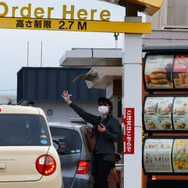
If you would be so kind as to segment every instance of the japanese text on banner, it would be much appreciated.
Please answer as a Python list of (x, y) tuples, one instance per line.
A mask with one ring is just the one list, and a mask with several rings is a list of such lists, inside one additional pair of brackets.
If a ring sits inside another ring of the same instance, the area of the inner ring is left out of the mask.
[(135, 117), (134, 112), (135, 114), (134, 108), (126, 108), (125, 111), (125, 116), (124, 123), (125, 127), (124, 140), (124, 154), (134, 154), (134, 131)]

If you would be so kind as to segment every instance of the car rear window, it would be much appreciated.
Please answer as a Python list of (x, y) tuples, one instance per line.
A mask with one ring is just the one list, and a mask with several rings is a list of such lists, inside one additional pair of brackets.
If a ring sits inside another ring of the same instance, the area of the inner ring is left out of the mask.
[(78, 132), (74, 130), (64, 128), (60, 128), (50, 127), (51, 132), (52, 136), (52, 139), (59, 142), (60, 146), (59, 153), (70, 154), (80, 153), (81, 151), (82, 144), (80, 136)]
[(43, 116), (38, 115), (18, 114), (1, 114), (0, 117), (0, 146), (29, 146), (27, 145), (34, 146), (39, 146), (43, 145), (47, 146), (50, 145), (49, 133), (47, 127), (47, 125)]

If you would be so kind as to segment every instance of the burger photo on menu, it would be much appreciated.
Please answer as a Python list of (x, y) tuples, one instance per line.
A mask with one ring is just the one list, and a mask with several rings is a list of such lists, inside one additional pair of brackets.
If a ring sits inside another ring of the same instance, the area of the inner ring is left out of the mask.
[(151, 105), (147, 107), (146, 111), (146, 115), (155, 115), (156, 113), (156, 106), (152, 105)]
[(155, 129), (156, 127), (155, 123), (153, 122), (148, 122), (148, 129)]
[(186, 123), (182, 122), (178, 122), (176, 125), (176, 128), (179, 129), (184, 129), (186, 127)]
[(166, 121), (160, 126), (164, 129), (171, 129), (171, 123)]
[(176, 115), (185, 115), (186, 111), (185, 107), (179, 107), (175, 112)]
[(162, 115), (169, 115), (170, 111), (170, 108), (168, 107), (164, 107), (163, 109), (162, 107), (161, 114)]
[(151, 80), (152, 84), (157, 84), (161, 85), (163, 84), (167, 84), (166, 70), (162, 68), (156, 68), (154, 69), (153, 69), (150, 75)]

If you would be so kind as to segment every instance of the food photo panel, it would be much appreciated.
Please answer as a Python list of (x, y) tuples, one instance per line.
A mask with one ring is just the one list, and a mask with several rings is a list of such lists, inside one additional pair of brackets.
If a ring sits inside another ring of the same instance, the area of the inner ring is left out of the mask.
[(173, 65), (174, 55), (148, 55), (146, 59), (145, 66), (145, 76), (144, 74), (145, 84), (147, 89), (172, 89), (173, 87), (172, 79), (172, 75)]
[(171, 155), (173, 140), (174, 139), (146, 139), (144, 146), (144, 154), (143, 159), (144, 169), (146, 173), (171, 173), (173, 172), (172, 168)]
[(179, 89), (183, 89), (188, 88), (188, 55), (176, 55), (174, 61), (173, 72), (173, 76), (175, 88)]
[(175, 97), (147, 97), (145, 102), (144, 109), (144, 125), (146, 130), (149, 131), (166, 131), (173, 130), (172, 119), (172, 105), (174, 98)]
[(184, 130), (188, 130), (188, 97), (175, 97), (173, 109), (173, 115), (174, 129), (177, 130), (183, 131)]
[(173, 152), (173, 166), (174, 172), (179, 173), (188, 173), (188, 140), (186, 139), (176, 139), (174, 143)]

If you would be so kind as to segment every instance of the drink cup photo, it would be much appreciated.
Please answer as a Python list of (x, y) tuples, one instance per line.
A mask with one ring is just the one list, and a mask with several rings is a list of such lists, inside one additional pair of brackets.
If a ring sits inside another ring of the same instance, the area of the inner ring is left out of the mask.
[(182, 73), (180, 73), (179, 76), (179, 82), (182, 84), (186, 83), (185, 82), (185, 75)]

